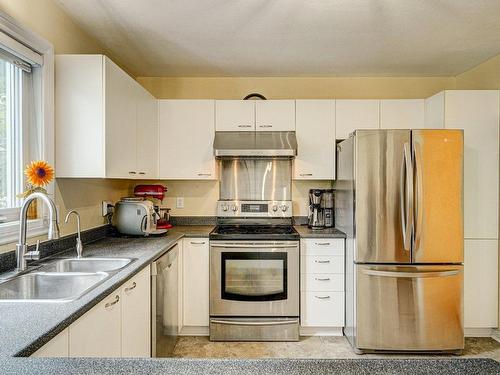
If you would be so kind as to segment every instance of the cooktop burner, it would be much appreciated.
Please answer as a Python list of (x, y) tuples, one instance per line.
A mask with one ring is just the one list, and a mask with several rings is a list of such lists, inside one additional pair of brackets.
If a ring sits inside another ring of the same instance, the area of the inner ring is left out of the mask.
[(230, 239), (253, 240), (294, 240), (299, 238), (298, 232), (290, 225), (218, 225), (210, 234), (210, 239), (219, 240)]

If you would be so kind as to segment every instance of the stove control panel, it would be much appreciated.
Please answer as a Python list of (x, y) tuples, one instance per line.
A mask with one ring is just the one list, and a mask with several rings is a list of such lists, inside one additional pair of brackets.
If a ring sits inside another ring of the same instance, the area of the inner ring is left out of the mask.
[(217, 217), (268, 217), (287, 218), (292, 217), (292, 201), (218, 201), (217, 206)]

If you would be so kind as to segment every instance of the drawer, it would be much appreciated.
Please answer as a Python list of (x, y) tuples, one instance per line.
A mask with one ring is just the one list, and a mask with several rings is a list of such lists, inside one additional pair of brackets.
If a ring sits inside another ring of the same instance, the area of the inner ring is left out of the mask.
[(301, 291), (333, 291), (344, 292), (344, 274), (301, 274)]
[(344, 239), (326, 239), (319, 238), (315, 239), (301, 239), (301, 255), (333, 255), (344, 256)]
[(344, 292), (301, 292), (301, 326), (332, 327), (344, 327)]
[(310, 273), (314, 274), (319, 273), (330, 273), (344, 274), (344, 256), (301, 256), (301, 273)]

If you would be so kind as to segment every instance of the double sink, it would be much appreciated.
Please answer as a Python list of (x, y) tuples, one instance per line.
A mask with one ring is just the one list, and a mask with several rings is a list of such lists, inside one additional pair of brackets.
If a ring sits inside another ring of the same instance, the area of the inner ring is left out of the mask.
[(20, 274), (0, 282), (0, 302), (30, 301), (35, 302), (67, 302), (75, 300), (81, 297), (135, 260), (131, 258), (66, 258), (56, 260), (42, 265), (33, 272)]

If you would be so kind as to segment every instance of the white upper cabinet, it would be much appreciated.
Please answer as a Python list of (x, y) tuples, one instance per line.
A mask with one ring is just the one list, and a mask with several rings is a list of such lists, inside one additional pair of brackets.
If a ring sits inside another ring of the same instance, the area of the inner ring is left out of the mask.
[(216, 164), (213, 152), (213, 143), (215, 128), (215, 100), (159, 100), (159, 178), (164, 179), (216, 179)]
[(294, 179), (331, 180), (335, 178), (335, 100), (296, 100), (296, 133), (298, 145), (298, 154), (294, 161)]
[(255, 100), (255, 115), (256, 131), (295, 131), (295, 100)]
[(499, 90), (452, 90), (445, 92), (444, 124), (447, 129), (464, 129), (464, 238), (479, 239), (498, 239), (499, 164)]
[(357, 129), (378, 129), (380, 116), (379, 110), (380, 100), (336, 100), (336, 121), (335, 125), (336, 133), (336, 139), (347, 139), (350, 133)]
[(215, 122), (217, 131), (255, 131), (255, 100), (215, 100)]
[[(55, 83), (56, 165), (56, 177), (97, 178), (157, 178), (157, 146), (154, 140), (157, 132), (157, 119), (156, 99), (108, 58), (102, 55), (56, 55)], [(146, 142), (142, 131), (145, 127), (152, 141)], [(137, 136), (140, 130), (142, 138)]]
[(393, 100), (380, 100), (380, 129), (420, 129), (424, 128), (424, 99), (397, 99)]

